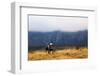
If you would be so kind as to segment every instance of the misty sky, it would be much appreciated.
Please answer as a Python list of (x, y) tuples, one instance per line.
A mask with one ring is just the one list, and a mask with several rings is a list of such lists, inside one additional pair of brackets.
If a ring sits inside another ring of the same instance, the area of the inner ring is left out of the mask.
[(47, 16), (36, 16), (33, 15), (29, 16), (29, 31), (42, 32), (58, 31), (60, 31), (72, 32), (86, 30), (88, 29), (88, 18), (73, 17), (61, 17)]

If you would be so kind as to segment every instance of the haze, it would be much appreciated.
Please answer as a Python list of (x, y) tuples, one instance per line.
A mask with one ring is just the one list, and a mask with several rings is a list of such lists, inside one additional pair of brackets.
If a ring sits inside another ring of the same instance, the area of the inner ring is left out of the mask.
[(89, 29), (88, 28), (88, 18), (76, 17), (61, 17), (47, 16), (36, 16), (32, 15), (30, 16), (29, 17), (29, 26), (27, 27), (29, 27), (28, 31), (39, 32), (43, 32), (58, 31), (63, 31), (70, 32), (81, 31)]

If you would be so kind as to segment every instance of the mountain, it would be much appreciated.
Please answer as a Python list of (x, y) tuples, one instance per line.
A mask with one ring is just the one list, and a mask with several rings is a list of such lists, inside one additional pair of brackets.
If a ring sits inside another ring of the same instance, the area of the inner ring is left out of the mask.
[(88, 42), (88, 31), (86, 30), (82, 31), (74, 32), (64, 32), (60, 31), (46, 32), (28, 32), (28, 45), (29, 49), (37, 49), (41, 48), (46, 47), (48, 43), (52, 42), (57, 46), (86, 46), (87, 48), (88, 44), (87, 46)]

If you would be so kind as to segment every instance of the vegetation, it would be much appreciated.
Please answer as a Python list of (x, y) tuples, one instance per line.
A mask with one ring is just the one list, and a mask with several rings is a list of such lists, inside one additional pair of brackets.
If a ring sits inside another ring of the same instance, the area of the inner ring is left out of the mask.
[(78, 49), (77, 50), (74, 46), (73, 48), (68, 48), (60, 49), (56, 50), (53, 54), (48, 54), (45, 50), (41, 49), (43, 50), (38, 50), (32, 51), (31, 49), (28, 53), (28, 59), (29, 61), (36, 60), (52, 60), (65, 59), (81, 59), (88, 58), (88, 48), (84, 47), (85, 48), (82, 47)]

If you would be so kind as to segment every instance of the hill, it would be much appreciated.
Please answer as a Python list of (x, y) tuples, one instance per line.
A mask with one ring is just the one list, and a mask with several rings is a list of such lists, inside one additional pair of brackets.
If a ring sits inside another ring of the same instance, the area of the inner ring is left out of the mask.
[(61, 47), (66, 46), (83, 46), (87, 47), (88, 45), (87, 46), (88, 42), (88, 31), (86, 30), (83, 31), (71, 32), (54, 31), (52, 32), (28, 32), (28, 49), (32, 49), (33, 50), (46, 47), (48, 43), (53, 42), (56, 46), (60, 47), (59, 46)]

